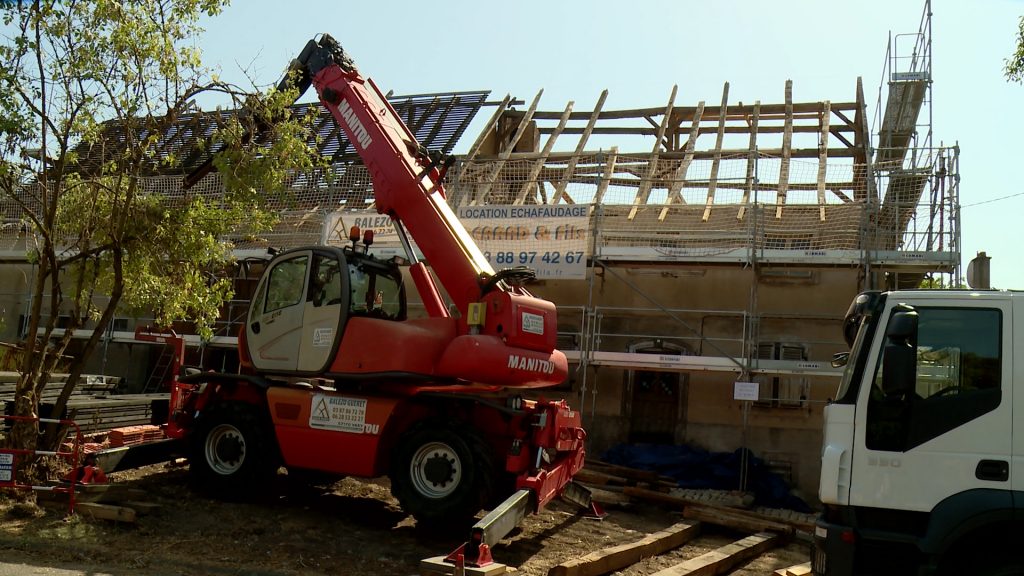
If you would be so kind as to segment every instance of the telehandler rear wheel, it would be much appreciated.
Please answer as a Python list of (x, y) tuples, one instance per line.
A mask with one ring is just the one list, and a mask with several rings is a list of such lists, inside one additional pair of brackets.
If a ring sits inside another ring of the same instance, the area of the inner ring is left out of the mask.
[(190, 471), (196, 487), (224, 499), (235, 499), (253, 496), (266, 487), (279, 466), (278, 450), (270, 429), (258, 408), (244, 403), (231, 402), (215, 406), (202, 415), (192, 436), (190, 462)]
[(437, 528), (465, 529), (470, 521), (491, 499), (495, 477), (494, 457), (487, 443), (473, 429), (430, 420), (414, 427), (400, 439), (390, 473), (392, 494), (398, 499), (403, 509), (415, 517), (418, 525)]

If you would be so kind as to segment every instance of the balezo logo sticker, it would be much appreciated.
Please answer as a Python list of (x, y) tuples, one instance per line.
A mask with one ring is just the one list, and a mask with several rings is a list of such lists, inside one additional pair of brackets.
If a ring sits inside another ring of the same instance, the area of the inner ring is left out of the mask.
[(522, 331), (528, 333), (539, 335), (544, 335), (544, 317), (540, 315), (527, 312), (522, 312)]
[(309, 420), (310, 428), (335, 430), (345, 432), (359, 434), (371, 434), (375, 435), (380, 433), (380, 425), (365, 423), (367, 400), (363, 398), (355, 398), (335, 396), (323, 394), (315, 394), (312, 399), (312, 407)]
[(313, 347), (327, 347), (333, 345), (334, 333), (334, 328), (317, 328), (313, 330), (312, 343)]

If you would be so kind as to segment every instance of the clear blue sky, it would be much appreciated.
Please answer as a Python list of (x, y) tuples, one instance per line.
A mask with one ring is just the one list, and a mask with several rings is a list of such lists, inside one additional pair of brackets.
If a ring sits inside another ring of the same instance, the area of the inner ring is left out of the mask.
[[(572, 99), (578, 109), (591, 109), (603, 88), (610, 90), (605, 109), (663, 106), (674, 83), (680, 87), (676, 103), (719, 102), (723, 81), (730, 81), (730, 101), (783, 101), (785, 80), (794, 80), (794, 101), (853, 101), (857, 76), (863, 77), (870, 115), (874, 112), (889, 34), (917, 32), (924, 0), (865, 0), (853, 3), (816, 0), (616, 1), (523, 0), (501, 3), (460, 0), (430, 3), (406, 0), (383, 2), (235, 0), (223, 15), (204, 23), (207, 30), (200, 42), (207, 64), (219, 69), (225, 79), (246, 84), (244, 71), (259, 83), (272, 84), (311, 36), (324, 31), (334, 36), (383, 90), (403, 94), (490, 88), (497, 99), (507, 93), (528, 101), (543, 87), (542, 109), (561, 110)], [(1024, 86), (1007, 83), (1001, 74), (1004, 60), (1013, 50), (1017, 20), (1024, 12), (1024, 0), (933, 0), (934, 140), (961, 146), (962, 251), (965, 263), (982, 249), (992, 257), (992, 282), (995, 287), (1024, 289), (1024, 260), (1016, 251), (1024, 245), (1024, 195), (988, 203), (982, 202), (1024, 192), (1017, 169), (1024, 164), (1018, 138), (1024, 131), (1019, 105), (1024, 103)], [(478, 125), (468, 131), (462, 146), (477, 136)]]

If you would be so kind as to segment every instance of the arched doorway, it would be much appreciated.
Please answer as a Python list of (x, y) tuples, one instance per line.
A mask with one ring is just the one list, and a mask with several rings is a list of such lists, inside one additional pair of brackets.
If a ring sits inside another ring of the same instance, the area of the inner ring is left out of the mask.
[[(674, 444), (685, 436), (686, 406), (688, 387), (688, 375), (682, 372), (635, 369), (627, 372), (626, 412), (630, 420), (628, 442), (636, 443)], [(630, 353), (668, 355), (688, 355), (688, 351), (680, 345), (657, 340), (636, 343), (630, 346)]]

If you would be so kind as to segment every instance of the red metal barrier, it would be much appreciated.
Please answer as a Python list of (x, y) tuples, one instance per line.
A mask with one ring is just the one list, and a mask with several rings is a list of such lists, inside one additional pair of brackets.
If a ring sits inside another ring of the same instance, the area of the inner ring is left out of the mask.
[(54, 423), (68, 426), (74, 430), (74, 437), (71, 450), (65, 450), (59, 449), (55, 451), (4, 448), (0, 448), (0, 488), (7, 488), (64, 493), (69, 494), (69, 514), (74, 514), (77, 474), (70, 474), (70, 480), (67, 484), (45, 485), (38, 485), (18, 483), (16, 473), (19, 459), (28, 456), (53, 456), (67, 459), (72, 470), (76, 469), (79, 465), (82, 453), (81, 448), (83, 437), (78, 424), (72, 420), (17, 416), (5, 416), (0, 416), (3, 421), (30, 421), (42, 424), (49, 424)]

